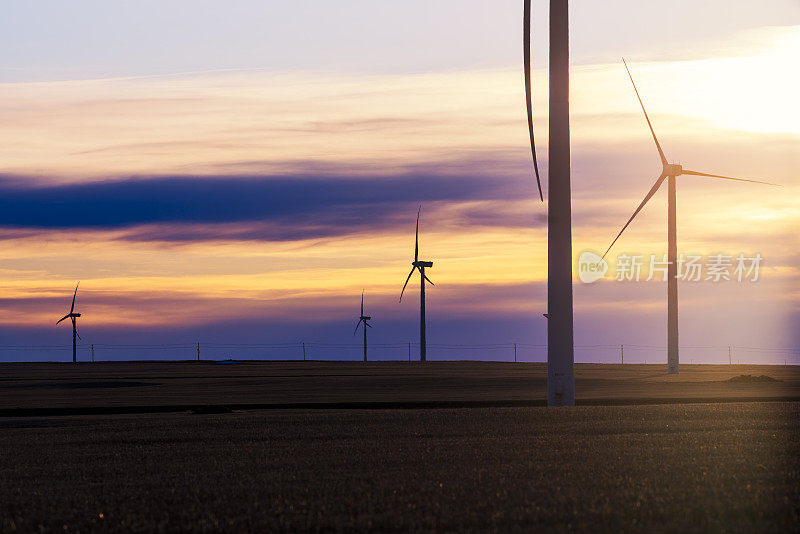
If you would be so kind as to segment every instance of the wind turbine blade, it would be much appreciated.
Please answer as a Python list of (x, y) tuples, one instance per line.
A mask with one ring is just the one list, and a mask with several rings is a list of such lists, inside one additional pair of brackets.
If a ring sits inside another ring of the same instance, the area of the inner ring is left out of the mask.
[(70, 313), (73, 313), (75, 304), (76, 296), (78, 288), (79, 282), (76, 285), (75, 292), (74, 292)]
[(747, 179), (737, 178), (719, 175), (698, 172), (684, 169), (681, 174), (688, 175), (725, 179), (753, 183), (776, 186), (781, 186), (780, 184), (770, 183), (770, 182)]
[(667, 175), (662, 174), (657, 180), (638, 207), (608, 248), (602, 256), (603, 260), (610, 250), (636, 216), (657, 191), (667, 176)]
[(532, 156), (539, 194), (542, 202), (543, 196), (536, 154), (534, 135), (532, 105), (531, 72), (531, 0), (524, 0), (523, 27), (524, 70), (527, 115), (528, 127)]
[(402, 297), (405, 289), (411, 277), (416, 269), (416, 267), (413, 267), (406, 280), (400, 295), (400, 302), (402, 301)]
[(364, 292), (362, 289), (361, 306), (361, 316), (365, 315), (364, 314)]
[(432, 285), (436, 285), (426, 276), (428, 275), (423, 275), (425, 280)]
[(657, 148), (659, 153), (660, 158), (663, 165), (667, 165), (667, 160), (665, 156), (658, 140), (655, 133), (651, 122), (642, 101), (637, 88), (631, 74), (626, 62), (623, 57), (623, 62), (630, 78), (644, 114)]
[(372, 328), (373, 328), (371, 324), (369, 324), (366, 320), (364, 323), (367, 327)]
[(360, 320), (359, 320), (356, 325), (354, 332), (354, 336), (355, 336), (360, 325), (362, 321)]
[(418, 210), (418, 214), (416, 223), (415, 238), (415, 257), (414, 261), (417, 262), (418, 260), (418, 254), (419, 242), (418, 244), (419, 238), (418, 239), (419, 233), (419, 221), (421, 209), (421, 205)]
[(82, 341), (82, 338), (78, 332), (76, 328), (75, 332), (78, 339)]
[(58, 324), (64, 320), (70, 317), (70, 316), (71, 315), (67, 314), (59, 320), (58, 320), (56, 324)]

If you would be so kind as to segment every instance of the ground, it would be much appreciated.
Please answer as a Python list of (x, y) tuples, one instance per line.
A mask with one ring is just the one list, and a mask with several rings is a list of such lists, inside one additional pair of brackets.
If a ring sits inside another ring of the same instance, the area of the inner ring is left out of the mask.
[[(330, 407), (383, 403), (383, 407), (402, 407), (448, 403), (459, 406), (542, 405), (546, 399), (546, 363), (462, 362), (300, 362), (296, 361), (270, 362), (261, 361), (224, 364), (210, 362), (157, 362), (0, 364), (0, 415), (40, 414), (73, 413), (79, 408), (112, 408), (135, 407), (135, 411), (185, 409), (193, 404), (214, 404), (237, 405), (242, 408), (269, 407)], [(576, 394), (579, 404), (639, 404), (649, 402), (723, 401), (738, 400), (800, 400), (800, 366), (712, 365), (683, 365), (679, 375), (667, 375), (665, 365), (637, 365), (577, 364), (576, 369)], [(780, 381), (731, 383), (730, 378), (740, 375), (768, 375)]]
[[(735, 402), (733, 397), (765, 397), (777, 384), (780, 397), (790, 396), (798, 372), (792, 368), (749, 369), (733, 374), (767, 374), (783, 382), (726, 385), (724, 402), (691, 402), (712, 394), (728, 370), (688, 372), (678, 380), (649, 371), (607, 369), (607, 401), (626, 400), (611, 406), (587, 405), (570, 408), (522, 407), (481, 407), (467, 402), (469, 393), (488, 404), (524, 387), (512, 380), (507, 387), (499, 377), (512, 370), (478, 366), (483, 378), (470, 365), (442, 367), (439, 385), (427, 383), (438, 371), (411, 365), (410, 376), (376, 368), (368, 372), (407, 384), (387, 395), (374, 390), (339, 392), (342, 381), (350, 387), (364, 377), (353, 369), (304, 367), (306, 372), (261, 368), (266, 383), (297, 390), (294, 400), (306, 401), (315, 386), (326, 402), (338, 402), (309, 408), (236, 409), (225, 414), (193, 414), (188, 412), (34, 416), (21, 411), (0, 419), (0, 527), (4, 531), (262, 531), (266, 530), (499, 531), (783, 532), (800, 531), (800, 401)], [(223, 405), (225, 400), (268, 403), (274, 392), (259, 397), (256, 378), (223, 379), (211, 371), (172, 378), (151, 373), (70, 369), (28, 371), (29, 385), (62, 382), (60, 386), (16, 388), (29, 405), (59, 404), (65, 414), (98, 399), (117, 411), (133, 399), (141, 406)], [(632, 404), (621, 386), (644, 387), (651, 382), (656, 392), (672, 392), (663, 404)], [(380, 409), (390, 399), (417, 399), (406, 408)], [(579, 369), (587, 386), (603, 369)], [(9, 410), (14, 398), (2, 387), (0, 406)], [(163, 391), (161, 397), (135, 395), (148, 388)], [(26, 382), (4, 374), (5, 387)], [(118, 383), (138, 381), (163, 385), (133, 386)], [(329, 384), (321, 375), (344, 375)], [(672, 394), (682, 391), (689, 396), (681, 401)], [(594, 400), (604, 391), (595, 383)], [(538, 369), (516, 369), (534, 375)]]

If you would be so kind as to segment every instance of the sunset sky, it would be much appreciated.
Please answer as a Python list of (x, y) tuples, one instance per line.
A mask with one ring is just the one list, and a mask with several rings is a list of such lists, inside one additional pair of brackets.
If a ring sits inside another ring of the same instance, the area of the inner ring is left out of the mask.
[[(295, 343), (353, 344), (361, 289), (365, 289), (376, 358), (406, 357), (404, 350), (377, 346), (418, 341), (418, 280), (399, 304), (397, 299), (413, 258), (414, 217), (422, 203), (421, 257), (434, 261), (428, 298), (430, 358), (513, 358), (505, 349), (437, 349), (436, 344), (546, 344), (546, 205), (538, 201), (527, 139), (522, 72), (521, 1), (291, 2), (179, 0), (126, 2), (34, 0), (5, 6), (0, 29), (0, 360), (70, 359), (70, 328), (54, 322), (67, 312), (76, 281), (81, 280), (77, 309), (84, 345), (95, 344)], [(660, 174), (660, 161), (620, 58), (625, 55), (668, 159), (693, 170), (778, 182), (778, 188), (685, 176), (678, 178), (678, 248), (683, 254), (763, 256), (759, 281), (686, 282), (679, 284), (682, 361), (727, 362), (727, 346), (735, 347), (734, 359), (757, 363), (800, 362), (800, 109), (795, 98), (800, 84), (800, 2), (776, 0), (767, 3), (616, 0), (571, 3), (571, 107), (574, 258), (588, 250), (602, 253)], [(659, 281), (582, 283), (575, 278), (575, 341), (577, 361), (615, 360), (619, 344), (631, 345), (625, 361), (665, 361), (666, 334), (666, 282)], [(534, 103), (537, 144), (547, 194), (547, 5), (534, 0)], [(612, 268), (618, 254), (666, 253), (666, 190), (659, 192), (611, 251)], [(115, 349), (97, 357), (185, 358), (191, 351)], [(293, 353), (231, 349), (208, 357), (297, 357)], [(317, 357), (356, 358), (357, 347), (316, 352)], [(528, 346), (521, 356), (542, 361), (545, 350)], [(63, 344), (64, 351), (10, 349)]]

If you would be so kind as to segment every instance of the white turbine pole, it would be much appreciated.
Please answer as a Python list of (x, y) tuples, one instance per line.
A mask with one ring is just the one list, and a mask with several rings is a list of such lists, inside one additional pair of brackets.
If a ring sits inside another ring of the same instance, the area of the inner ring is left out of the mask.
[(571, 216), (569, 103), (569, 45), (568, 0), (550, 0), (550, 68), (549, 133), (548, 224), (548, 376), (547, 390), (549, 406), (571, 406), (575, 404), (574, 375)]
[(668, 374), (679, 374), (678, 312), (678, 291), (677, 268), (677, 244), (676, 199), (676, 176), (668, 176), (668, 183)]
[(425, 362), (427, 358), (426, 329), (425, 284), (425, 279), (424, 266), (419, 269), (421, 279), (420, 298), (420, 361)]

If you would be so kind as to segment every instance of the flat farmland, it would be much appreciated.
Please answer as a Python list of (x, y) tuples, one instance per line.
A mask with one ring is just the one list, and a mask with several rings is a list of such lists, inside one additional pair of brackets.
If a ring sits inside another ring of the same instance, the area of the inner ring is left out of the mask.
[[(543, 364), (460, 362), (399, 363), (297, 362), (131, 362), (82, 364), (29, 363), (0, 365), (0, 530), (5, 531), (345, 531), (595, 531), (600, 530), (714, 532), (797, 531), (800, 526), (800, 378), (797, 366), (683, 366), (681, 375), (666, 375), (663, 365), (576, 365), (577, 407), (545, 409), (546, 368)], [(768, 376), (768, 381), (729, 381), (741, 375)]]
[[(291, 362), (246, 361), (237, 363), (185, 362), (61, 363), (25, 363), (0, 365), (0, 415), (29, 415), (73, 412), (77, 409), (112, 408), (183, 410), (193, 405), (230, 405), (238, 408), (301, 407), (356, 407), (370, 405), (377, 407), (472, 406), (510, 406), (543, 404), (546, 398), (546, 365), (539, 363), (446, 362), (409, 363), (405, 362)], [(800, 400), (800, 366), (712, 365), (683, 365), (679, 375), (666, 375), (664, 365), (638, 365), (576, 364), (576, 389), (578, 404), (638, 404), (648, 402), (708, 402), (744, 400)], [(729, 382), (738, 375), (767, 375), (776, 381), (766, 382)]]
[(0, 530), (7, 532), (175, 531), (254, 532), (272, 531), (561, 532), (798, 532), (800, 523), (800, 402), (730, 403), (609, 406), (366, 410), (254, 410), (215, 415), (183, 413), (0, 418)]

